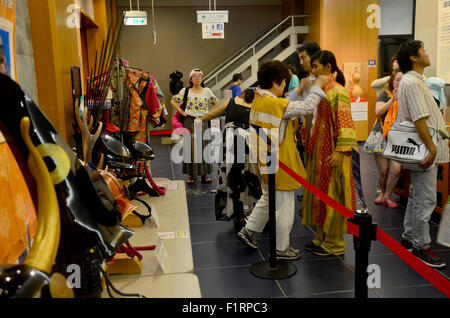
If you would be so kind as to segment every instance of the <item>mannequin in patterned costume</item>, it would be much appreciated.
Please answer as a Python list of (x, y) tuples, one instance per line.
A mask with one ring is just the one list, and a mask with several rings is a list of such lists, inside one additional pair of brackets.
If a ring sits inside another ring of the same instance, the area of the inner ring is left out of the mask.
[[(337, 66), (336, 59), (331, 51), (319, 51), (311, 59), (314, 76), (329, 75), (329, 81), (323, 89), (327, 95), (327, 100), (323, 99), (318, 106), (315, 118), (309, 118), (305, 121), (302, 131), (303, 142), (306, 146), (306, 170), (309, 182), (316, 186), (323, 192), (353, 211), (356, 210), (356, 194), (352, 171), (352, 159), (351, 155), (352, 147), (357, 147), (356, 134), (351, 114), (350, 100), (347, 92), (344, 88), (345, 78)], [(345, 218), (305, 189), (303, 200), (302, 225), (316, 225), (317, 235), (313, 241), (305, 245), (305, 249), (319, 255), (343, 255), (345, 250), (345, 243), (343, 235), (347, 231)], [(337, 79), (333, 77), (334, 72), (338, 72)]]

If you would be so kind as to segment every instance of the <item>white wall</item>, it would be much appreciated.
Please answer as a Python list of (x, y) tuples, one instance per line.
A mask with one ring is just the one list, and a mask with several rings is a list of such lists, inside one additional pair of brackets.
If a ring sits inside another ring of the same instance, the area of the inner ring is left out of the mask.
[[(379, 35), (397, 35), (412, 34), (413, 24), (413, 20), (414, 0), (380, 0), (380, 7), (381, 11), (380, 15), (381, 27), (379, 31)], [(425, 2), (432, 2), (437, 0), (429, 0)]]
[(95, 19), (94, 8), (93, 4), (93, 0), (75, 0), (75, 4), (78, 4), (84, 12), (86, 12), (94, 21)]
[[(438, 34), (437, 30), (438, 18), (438, 6), (439, 2), (436, 0), (416, 0), (416, 10), (415, 33), (415, 39), (423, 41), (425, 49), (429, 56), (431, 64), (431, 66), (425, 68), (424, 74), (428, 77), (435, 77), (437, 74), (436, 70), (437, 56), (437, 48)], [(445, 91), (448, 103), (450, 104), (450, 85), (446, 85)], [(450, 120), (450, 116), (449, 114), (448, 120)]]
[(428, 54), (430, 58), (431, 65), (425, 69), (425, 75), (428, 77), (436, 76), (437, 48), (437, 31), (438, 9), (438, 0), (416, 0), (416, 10), (415, 33), (415, 39), (420, 40), (424, 42), (425, 49)]
[[(144, 7), (149, 13), (149, 26), (124, 26), (120, 47), (120, 53), (122, 58), (129, 60), (132, 66), (151, 71), (158, 81), (167, 99), (172, 98), (169, 90), (170, 74), (177, 70), (181, 71), (184, 75), (182, 79), (187, 86), (189, 71), (195, 67), (200, 68), (206, 74), (219, 64), (253, 39), (271, 24), (280, 22), (282, 14), (281, 6), (264, 6), (254, 7), (250, 6), (228, 7), (229, 13), (229, 23), (225, 23), (225, 40), (202, 40), (201, 24), (197, 23), (196, 8), (167, 6), (168, 7), (156, 7), (155, 12), (157, 39), (157, 44), (153, 46), (153, 40), (151, 16), (151, 9)], [(128, 9), (125, 7), (119, 7), (119, 11)], [(168, 107), (171, 108), (170, 104), (167, 102)]]

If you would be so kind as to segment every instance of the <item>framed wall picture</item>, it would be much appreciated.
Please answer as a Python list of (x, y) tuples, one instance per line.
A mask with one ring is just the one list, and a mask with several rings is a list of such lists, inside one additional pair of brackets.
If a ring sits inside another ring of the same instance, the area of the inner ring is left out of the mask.
[(0, 72), (8, 75), (16, 81), (15, 56), (15, 12), (15, 1), (11, 0), (1, 1), (0, 12)]
[(12, 40), (11, 42), (12, 33), (6, 30), (0, 28), (0, 72), (8, 75), (13, 78), (14, 78), (15, 71), (13, 45)]

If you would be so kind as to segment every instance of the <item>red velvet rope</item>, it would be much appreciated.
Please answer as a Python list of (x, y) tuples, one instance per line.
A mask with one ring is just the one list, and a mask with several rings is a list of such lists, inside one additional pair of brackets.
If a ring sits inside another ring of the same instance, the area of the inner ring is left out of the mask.
[(160, 187), (156, 185), (156, 184), (153, 180), (151, 175), (146, 164), (145, 165), (145, 172), (146, 176), (150, 183), (153, 188), (158, 191), (160, 195), (165, 195), (166, 191), (167, 190), (163, 187)]
[[(377, 226), (377, 239), (393, 252), (418, 273), (435, 287), (448, 297), (450, 297), (450, 281), (439, 273), (424, 263), (381, 229)], [(279, 167), (294, 179), (303, 185), (306, 189), (346, 218), (352, 218), (354, 213), (346, 207), (331, 198), (322, 192), (283, 163), (279, 161)], [(359, 226), (347, 220), (347, 232), (355, 236), (359, 237)]]
[(144, 259), (143, 258), (142, 254), (139, 253), (138, 250), (153, 250), (157, 247), (155, 245), (138, 247), (134, 247), (127, 241), (124, 246), (123, 244), (116, 252), (119, 253), (123, 253), (127, 254), (128, 257), (132, 258), (135, 256), (140, 260)]

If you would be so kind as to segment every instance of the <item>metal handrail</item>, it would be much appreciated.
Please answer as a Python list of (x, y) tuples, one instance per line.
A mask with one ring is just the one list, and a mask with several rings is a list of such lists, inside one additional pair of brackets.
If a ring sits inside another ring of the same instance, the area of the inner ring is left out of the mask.
[(263, 41), (265, 39), (273, 32), (283, 25), (286, 21), (291, 20), (291, 26), (294, 26), (294, 18), (306, 18), (310, 15), (292, 15), (287, 17), (282, 21), (258, 39), (252, 44), (250, 44), (254, 41), (249, 42), (244, 48), (246, 47), (240, 54), (235, 57), (232, 56), (213, 71), (208, 74), (203, 78), (205, 83), (211, 80), (219, 74), (222, 70), (227, 68), (237, 60), (248, 52), (256, 47), (256, 45)]

